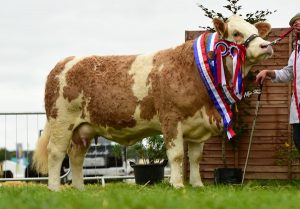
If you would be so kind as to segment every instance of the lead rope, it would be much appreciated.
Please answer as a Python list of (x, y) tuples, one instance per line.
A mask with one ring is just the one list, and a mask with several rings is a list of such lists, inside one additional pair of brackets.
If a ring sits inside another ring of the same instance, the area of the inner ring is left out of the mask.
[(271, 44), (268, 44), (272, 46), (276, 44), (289, 34), (291, 32), (295, 29), (294, 28), (293, 26), (291, 27), (285, 32), (280, 35), (279, 38), (278, 38), (271, 42), (269, 43)]
[(259, 107), (262, 91), (263, 86), (264, 85), (260, 84), (260, 94), (259, 94), (256, 102), (256, 106), (254, 120), (253, 120), (251, 132), (249, 142), (248, 149), (245, 162), (243, 173), (242, 179), (242, 183), (241, 184), (243, 185), (245, 177), (246, 169), (247, 169), (248, 161), (250, 153), (252, 143), (253, 135), (256, 123), (256, 121), (258, 113)]

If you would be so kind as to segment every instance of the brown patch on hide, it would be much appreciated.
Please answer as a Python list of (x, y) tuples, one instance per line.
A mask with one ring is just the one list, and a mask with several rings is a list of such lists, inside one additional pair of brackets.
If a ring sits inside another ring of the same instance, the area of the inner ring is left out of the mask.
[(162, 124), (162, 128), (164, 133), (167, 144), (171, 145), (171, 140), (175, 138), (177, 134), (177, 126), (178, 122), (192, 116), (204, 106), (209, 116), (209, 120), (212, 124), (213, 119), (220, 123), (221, 119), (209, 96), (200, 76), (194, 59), (193, 46), (194, 41), (189, 41), (184, 44), (174, 49), (170, 49), (158, 52), (154, 58), (154, 68), (150, 76), (152, 86), (153, 96), (155, 99), (155, 107), (159, 112), (159, 118)]
[(78, 97), (80, 92), (78, 88), (79, 87), (74, 86), (70, 87), (71, 86), (65, 86), (63, 89), (63, 96), (66, 100), (67, 98), (69, 102), (70, 102)]
[(208, 54), (207, 55), (209, 59), (213, 60), (214, 58), (214, 51), (210, 51), (206, 53)]
[[(81, 118), (84, 119), (85, 119), (86, 115), (86, 112), (84, 108), (82, 109)], [(85, 107), (86, 106), (86, 102), (84, 99), (81, 104), (81, 107)]]
[(72, 131), (74, 127), (74, 124), (70, 124), (69, 128), (67, 129), (71, 131)]
[(118, 129), (126, 127), (134, 127), (136, 123), (133, 117), (137, 104), (137, 98), (133, 95), (132, 88), (134, 80), (128, 73), (132, 64), (137, 56), (109, 56), (103, 57), (93, 56), (84, 59), (72, 67), (66, 74), (66, 80), (67, 86), (64, 87), (64, 96), (68, 101), (72, 101), (78, 97), (82, 91), (84, 102), (80, 103), (82, 113), (81, 117), (85, 117), (86, 113), (84, 111), (85, 107), (90, 115), (90, 122), (102, 126), (109, 126)]
[(143, 119), (147, 120), (151, 120), (156, 114), (157, 113), (155, 108), (154, 99), (152, 92), (153, 91), (149, 91), (147, 96), (140, 102), (141, 112), (140, 117)]
[[(157, 114), (157, 106), (156, 108), (154, 100), (158, 98), (154, 98), (154, 94), (153, 93), (152, 88), (149, 88), (148, 93), (148, 95), (141, 100), (143, 101), (140, 101), (140, 105), (141, 111), (140, 115), (141, 119), (150, 120)], [(146, 85), (148, 86), (150, 85), (150, 81), (157, 79), (159, 79), (157, 76), (160, 76), (156, 73), (153, 73), (153, 70), (148, 76)], [(155, 77), (156, 76), (156, 79)], [(151, 85), (152, 87), (152, 84)]]
[(63, 70), (66, 64), (67, 63), (73, 59), (74, 59), (74, 55), (73, 57), (69, 57), (58, 63), (53, 69), (50, 73), (47, 78), (45, 92), (45, 106), (47, 118), (49, 119), (49, 117), (56, 118), (58, 109), (57, 108), (55, 105), (57, 100), (59, 96), (59, 81), (58, 76)]

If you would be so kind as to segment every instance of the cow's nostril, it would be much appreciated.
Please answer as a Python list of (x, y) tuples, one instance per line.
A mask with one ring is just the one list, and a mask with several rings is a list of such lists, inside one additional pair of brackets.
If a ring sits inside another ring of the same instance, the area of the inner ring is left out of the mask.
[(263, 48), (267, 48), (269, 44), (260, 44), (260, 47)]

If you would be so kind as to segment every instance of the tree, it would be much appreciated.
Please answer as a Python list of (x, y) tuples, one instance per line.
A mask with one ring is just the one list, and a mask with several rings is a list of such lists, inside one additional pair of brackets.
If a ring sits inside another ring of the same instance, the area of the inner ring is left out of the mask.
[[(271, 11), (267, 9), (268, 10), (258, 10), (254, 12), (247, 13), (244, 18), (246, 21), (252, 24), (263, 21), (265, 21), (267, 16), (277, 12), (277, 10)], [(217, 17), (225, 21), (229, 18), (227, 17), (225, 17), (222, 13), (211, 10), (205, 7), (205, 6), (201, 4), (197, 5), (200, 7), (205, 14), (204, 15), (209, 18), (212, 19), (216, 17)], [(228, 0), (226, 1), (230, 3), (229, 4), (224, 6), (223, 7), (230, 11), (232, 14), (236, 14), (242, 9), (242, 5), (238, 5), (239, 0)], [(200, 28), (207, 30), (214, 31), (214, 29), (209, 26), (200, 26)], [(238, 15), (242, 16), (241, 14)]]
[(4, 148), (1, 148), (0, 151), (0, 162), (2, 162), (2, 161), (11, 159), (14, 155), (15, 157), (15, 151), (9, 151)]

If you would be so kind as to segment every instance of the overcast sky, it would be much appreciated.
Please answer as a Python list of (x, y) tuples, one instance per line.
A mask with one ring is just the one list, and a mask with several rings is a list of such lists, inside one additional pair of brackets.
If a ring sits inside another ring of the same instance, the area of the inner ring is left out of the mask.
[[(78, 56), (95, 54), (100, 55), (145, 53), (178, 45), (184, 41), (184, 30), (198, 30), (200, 25), (211, 25), (211, 20), (205, 16), (201, 9), (196, 5), (203, 4), (209, 8), (226, 14), (226, 10), (222, 6), (228, 3), (224, 0), (103, 0), (51, 0), (46, 1), (40, 0), (0, 0), (1, 4), (0, 11), (0, 26), (1, 30), (0, 37), (0, 112), (44, 111), (43, 97), (45, 80), (48, 73), (59, 60), (67, 56), (73, 55)], [(274, 14), (269, 16), (269, 22), (275, 27), (287, 27), (290, 17), (300, 11), (299, 0), (290, 0), (285, 4), (281, 1), (267, 0), (263, 1), (259, 0), (240, 0), (239, 3), (243, 6), (242, 13), (259, 10), (279, 10)]]
[[(0, 12), (0, 112), (29, 112), (44, 111), (44, 103), (43, 98), (46, 76), (58, 61), (67, 56), (93, 55), (132, 54), (146, 53), (175, 46), (184, 42), (184, 30), (198, 30), (200, 25), (204, 26), (211, 25), (211, 20), (207, 18), (197, 5), (202, 4), (209, 8), (224, 14), (229, 14), (222, 6), (227, 4), (227, 0), (83, 0), (0, 0), (1, 5)], [(289, 19), (295, 14), (300, 11), (299, 0), (280, 1), (268, 0), (240, 0), (239, 2), (243, 7), (241, 14), (258, 10), (278, 10), (278, 12), (268, 17), (269, 22), (275, 27), (288, 27)]]

